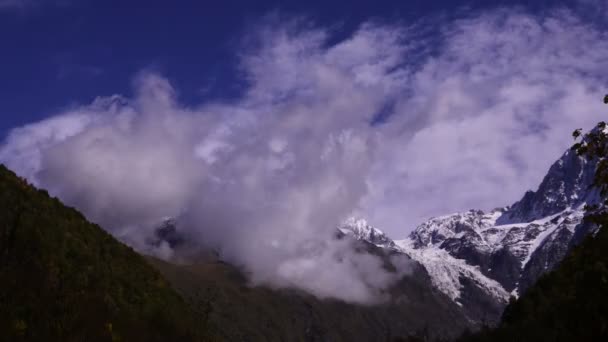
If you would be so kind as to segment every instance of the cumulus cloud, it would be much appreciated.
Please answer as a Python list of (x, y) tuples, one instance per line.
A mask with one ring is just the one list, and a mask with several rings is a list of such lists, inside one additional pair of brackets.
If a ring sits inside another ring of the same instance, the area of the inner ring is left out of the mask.
[(333, 240), (337, 225), (349, 215), (367, 190), (366, 177), (376, 145), (368, 122), (390, 94), (395, 92), (399, 71), (395, 69), (403, 51), (397, 32), (379, 27), (366, 26), (352, 38), (329, 48), (324, 47), (327, 33), (321, 30), (296, 30), (291, 27), (276, 30), (262, 29), (263, 38), (242, 57), (242, 69), (251, 85), (243, 98), (233, 103), (214, 103), (188, 108), (178, 103), (176, 91), (162, 76), (149, 73), (140, 74), (134, 83), (136, 95), (132, 100), (117, 96), (97, 99), (94, 103), (12, 131), (0, 153), (0, 158), (13, 168), (59, 197), (137, 248), (146, 249), (146, 239), (164, 217), (174, 217), (190, 237), (220, 251), (223, 258), (243, 266), (251, 273), (253, 282), (282, 286), (296, 286), (320, 296), (362, 302), (370, 302), (399, 275), (382, 271), (381, 259), (353, 252), (351, 242)]
[[(350, 241), (332, 239), (338, 224), (353, 214), (368, 217), (372, 223), (400, 238), (424, 218), (452, 211), (509, 204), (539, 181), (549, 165), (567, 147), (570, 130), (593, 125), (599, 113), (608, 43), (604, 33), (583, 23), (565, 9), (541, 18), (506, 9), (446, 23), (433, 53), (420, 53), (429, 42), (420, 41), (414, 28), (366, 23), (345, 40), (330, 44), (331, 31), (297, 22), (262, 24), (240, 54), (242, 73), (249, 86), (240, 99), (228, 102), (209, 102), (190, 107), (180, 103), (176, 89), (160, 75), (143, 71), (134, 81), (135, 97), (107, 96), (36, 123), (12, 130), (0, 150), (0, 160), (71, 205), (135, 247), (147, 251), (146, 241), (163, 218), (175, 217), (179, 227), (190, 239), (218, 250), (224, 258), (247, 269), (253, 283), (300, 288), (320, 297), (367, 303), (375, 300), (408, 269), (405, 262), (398, 273), (385, 272), (379, 258), (355, 252)], [(167, 256), (166, 246), (159, 252)]]

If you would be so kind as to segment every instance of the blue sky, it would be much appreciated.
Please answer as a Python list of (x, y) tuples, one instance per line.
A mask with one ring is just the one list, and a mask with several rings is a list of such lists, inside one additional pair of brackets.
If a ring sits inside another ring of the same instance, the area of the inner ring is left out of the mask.
[[(510, 2), (401, 1), (387, 2), (314, 2), (272, 3), (223, 1), (220, 8), (205, 2), (104, 1), (0, 0), (0, 131), (6, 132), (0, 148), (0, 162), (82, 212), (91, 220), (140, 251), (166, 258), (172, 255), (171, 247), (146, 244), (164, 218), (175, 217), (180, 231), (194, 241), (221, 251), (224, 258), (249, 269), (254, 282), (297, 287), (323, 297), (368, 303), (376, 292), (394, 280), (391, 275), (361, 270), (381, 269), (379, 262), (353, 252), (345, 243), (333, 240), (336, 227), (348, 217), (362, 217), (394, 238), (402, 238), (429, 217), (472, 209), (486, 210), (509, 205), (539, 184), (550, 165), (568, 149), (574, 128), (592, 128), (606, 110), (601, 101), (608, 88), (608, 0), (583, 0), (567, 2), (534, 1), (527, 5)], [(348, 255), (349, 263), (340, 263), (334, 255)]]
[[(207, 97), (224, 97), (237, 95), (243, 88), (235, 66), (240, 41), (244, 33), (262, 17), (278, 10), (285, 15), (306, 16), (317, 24), (334, 27), (338, 37), (348, 35), (363, 22), (372, 19), (390, 22), (400, 21), (411, 22), (427, 16), (454, 16), (495, 7), (519, 3), (538, 13), (565, 2), (549, 1), (299, 1), (150, 1), (0, 0), (0, 40), (3, 44), (0, 59), (0, 131), (4, 135), (10, 128), (40, 119), (71, 105), (89, 102), (97, 96), (130, 93), (132, 76), (143, 69), (157, 69), (178, 86), (182, 100), (188, 102), (198, 102)], [(439, 18), (433, 25), (441, 26), (443, 22)]]
[[(69, 122), (73, 113), (97, 111), (100, 106), (110, 113), (115, 106), (126, 106), (139, 113), (147, 110), (134, 104), (152, 94), (170, 98), (175, 109), (197, 112), (230, 112), (224, 122), (267, 101), (280, 122), (299, 104), (318, 117), (346, 118), (326, 125), (320, 118), (318, 130), (335, 134), (353, 124), (338, 110), (320, 108), (332, 70), (350, 70), (352, 78), (343, 79), (340, 87), (358, 86), (363, 76), (367, 83), (384, 84), (369, 100), (370, 113), (360, 113), (372, 133), (382, 137), (371, 170), (362, 170), (368, 187), (352, 207), (361, 209), (391, 232), (407, 231), (426, 217), (454, 210), (505, 205), (517, 200), (522, 192), (536, 186), (553, 160), (568, 146), (567, 134), (575, 127), (588, 127), (596, 121), (599, 104), (590, 98), (602, 93), (607, 5), (604, 0), (554, 1), (385, 1), (347, 1), (240, 2), (162, 1), (0, 0), (0, 130), (5, 137), (3, 160), (35, 181), (45, 168), (38, 159), (47, 152), (37, 150), (52, 138), (58, 142), (79, 132), (91, 118), (62, 126), (54, 121)], [(144, 90), (152, 87), (148, 83), (161, 85), (170, 95)], [(525, 144), (537, 144), (542, 153), (530, 154)], [(417, 153), (422, 145), (442, 158)], [(326, 65), (319, 77), (309, 75), (317, 65)], [(333, 90), (337, 99), (358, 95)], [(492, 139), (474, 131), (498, 131)], [(446, 201), (436, 202), (438, 192), (445, 192)], [(18, 127), (28, 127), (37, 134), (27, 135)], [(21, 138), (31, 142), (27, 146), (14, 143)]]

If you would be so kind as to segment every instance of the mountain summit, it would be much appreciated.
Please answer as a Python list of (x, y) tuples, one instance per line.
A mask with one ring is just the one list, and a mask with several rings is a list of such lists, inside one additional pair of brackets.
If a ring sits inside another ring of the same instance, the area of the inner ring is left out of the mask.
[(343, 231), (350, 230), (352, 235), (382, 247), (395, 249), (406, 254), (423, 265), (431, 277), (435, 287), (463, 306), (475, 304), (482, 293), (491, 298), (499, 305), (504, 305), (510, 296), (518, 296), (529, 288), (543, 274), (553, 269), (564, 257), (569, 250), (591, 232), (595, 232), (595, 227), (583, 223), (584, 205), (596, 203), (599, 197), (597, 191), (591, 187), (597, 162), (590, 162), (576, 155), (575, 151), (567, 150), (551, 167), (536, 191), (529, 191), (518, 201), (510, 206), (489, 211), (475, 210), (432, 218), (421, 224), (405, 239), (392, 241), (378, 229), (373, 227), (363, 220), (350, 219), (339, 229)]

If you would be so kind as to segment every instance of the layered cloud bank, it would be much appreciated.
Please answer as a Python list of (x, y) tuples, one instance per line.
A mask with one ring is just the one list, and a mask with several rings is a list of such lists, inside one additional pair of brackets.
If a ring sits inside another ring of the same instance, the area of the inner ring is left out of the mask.
[[(191, 239), (220, 251), (223, 257), (248, 269), (255, 283), (301, 288), (318, 296), (365, 303), (372, 302), (409, 267), (404, 262), (398, 275), (382, 271), (380, 259), (355, 253), (349, 241), (331, 239), (339, 223), (352, 215), (363, 215), (394, 236), (403, 236), (424, 218), (446, 212), (508, 204), (539, 181), (549, 164), (569, 146), (568, 135), (576, 127), (591, 127), (600, 117), (602, 95), (606, 88), (607, 34), (564, 10), (539, 18), (515, 11), (501, 10), (447, 23), (439, 36), (430, 41), (420, 40), (418, 28), (365, 23), (347, 39), (332, 44), (331, 31), (293, 21), (260, 26), (253, 45), (241, 51), (241, 69), (249, 86), (240, 99), (187, 106), (179, 102), (178, 91), (161, 75), (143, 72), (135, 78), (133, 99), (121, 96), (101, 97), (91, 103), (11, 131), (0, 151), (0, 161), (80, 210), (120, 238), (141, 249), (149, 248), (145, 242), (165, 216), (177, 218), (180, 227)], [(166, 245), (155, 253), (170, 253)]]

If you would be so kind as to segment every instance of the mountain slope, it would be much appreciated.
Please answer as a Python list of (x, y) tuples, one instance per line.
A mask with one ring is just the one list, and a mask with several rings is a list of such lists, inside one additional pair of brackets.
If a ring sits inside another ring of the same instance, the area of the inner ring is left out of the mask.
[(511, 303), (505, 311), (502, 322), (497, 329), (483, 331), (475, 335), (463, 337), (462, 342), (491, 341), (608, 341), (608, 252), (608, 230), (604, 225), (595, 237), (590, 236), (582, 243), (571, 251), (555, 271), (545, 275), (518, 300)]
[[(234, 266), (224, 263), (212, 253), (201, 253), (198, 260), (190, 264), (174, 264), (138, 255), (135, 251), (117, 241), (99, 227), (90, 223), (76, 210), (66, 207), (43, 191), (35, 189), (6, 168), (0, 166), (0, 341), (15, 341), (198, 341), (213, 337), (218, 340), (243, 341), (314, 341), (343, 340), (356, 341), (389, 340), (426, 331), (431, 336), (445, 338), (457, 336), (466, 329), (475, 327), (462, 310), (446, 296), (433, 288), (429, 275), (421, 265), (412, 262), (412, 271), (387, 292), (387, 301), (374, 305), (362, 306), (334, 300), (321, 300), (300, 291), (249, 286), (247, 275)], [(366, 242), (355, 242), (358, 252), (373, 254), (384, 260), (387, 270), (396, 270), (390, 261), (398, 251), (379, 247)], [(159, 229), (158, 239), (173, 242), (175, 247), (183, 243), (179, 234), (170, 221)], [(182, 295), (175, 292), (157, 270), (161, 272)], [(386, 241), (379, 234), (377, 242)], [(353, 238), (342, 234), (338, 238)]]
[(90, 223), (78, 212), (61, 204), (57, 199), (49, 197), (46, 191), (36, 189), (4, 167), (0, 165), (0, 341), (202, 341), (205, 332), (203, 323), (181, 298), (146, 260), (95, 225)]
[[(605, 197), (608, 193), (608, 159), (606, 159), (608, 142), (607, 125), (602, 121), (591, 131), (583, 136), (581, 141), (572, 147), (579, 157), (594, 162), (592, 186), (596, 195), (585, 208), (583, 223), (578, 225), (579, 229), (570, 239), (566, 258), (552, 271), (545, 274), (518, 299), (513, 299), (505, 310), (500, 325), (494, 329), (486, 329), (473, 335), (461, 337), (461, 341), (608, 341), (608, 252), (608, 201)], [(557, 235), (547, 242), (564, 241), (564, 236)], [(575, 139), (581, 137), (581, 129), (573, 133)], [(543, 245), (534, 254), (544, 251)], [(604, 99), (604, 103), (608, 103), (608, 94)]]
[(552, 215), (570, 208), (580, 207), (581, 204), (597, 201), (597, 192), (590, 189), (594, 177), (597, 161), (590, 161), (577, 155), (575, 151), (568, 150), (551, 166), (536, 192), (528, 190), (521, 200), (512, 205), (505, 213), (498, 218), (496, 224), (501, 225), (515, 223), (526, 223)]
[(348, 236), (370, 243), (383, 250), (406, 255), (414, 261), (423, 269), (430, 279), (431, 286), (444, 294), (460, 307), (465, 316), (474, 326), (484, 323), (493, 323), (497, 322), (508, 299), (509, 295), (498, 282), (487, 277), (478, 271), (476, 267), (468, 264), (464, 260), (456, 259), (444, 250), (438, 249), (413, 249), (411, 240), (405, 240), (393, 241), (380, 230), (371, 226), (363, 219), (349, 219), (339, 229)]
[[(588, 225), (582, 224), (583, 205), (597, 202), (598, 196), (597, 192), (591, 188), (596, 162), (589, 162), (569, 150), (557, 161), (551, 167), (536, 192), (528, 191), (521, 200), (509, 207), (496, 209), (488, 213), (473, 210), (432, 219), (418, 227), (408, 238), (410, 249), (418, 250), (437, 249), (447, 251), (453, 258), (465, 260), (467, 264), (478, 267), (478, 272), (498, 282), (506, 291), (516, 295), (522, 293), (542, 275), (557, 265), (578, 239), (594, 229)], [(505, 299), (500, 295), (499, 300)]]
[(469, 265), (477, 267), (477, 273), (497, 281), (507, 292), (515, 294), (522, 292), (539, 276), (553, 267), (564, 257), (577, 230), (583, 227), (581, 223), (583, 215), (582, 206), (574, 209), (568, 209), (531, 222), (502, 225), (496, 224), (496, 219), (506, 211), (502, 209), (495, 210), (487, 214), (481, 211), (472, 211), (432, 219), (418, 227), (407, 239), (397, 242), (408, 254), (427, 254), (439, 250), (447, 252), (452, 258), (465, 261)]
[[(430, 278), (422, 266), (413, 262), (411, 274), (402, 278), (389, 292), (387, 301), (365, 306), (351, 304), (335, 300), (321, 300), (300, 291), (288, 289), (274, 289), (259, 286), (253, 287), (248, 284), (246, 275), (237, 268), (220, 260), (209, 257), (190, 264), (178, 265), (154, 259), (150, 260), (194, 306), (209, 308), (211, 324), (218, 329), (217, 334), (223, 339), (231, 341), (387, 341), (424, 332), (434, 337), (452, 338), (467, 328), (475, 328), (457, 305), (431, 285)], [(361, 253), (371, 253), (384, 259), (387, 269), (391, 269), (390, 256), (398, 252), (380, 248), (365, 242), (360, 242), (357, 247)]]

